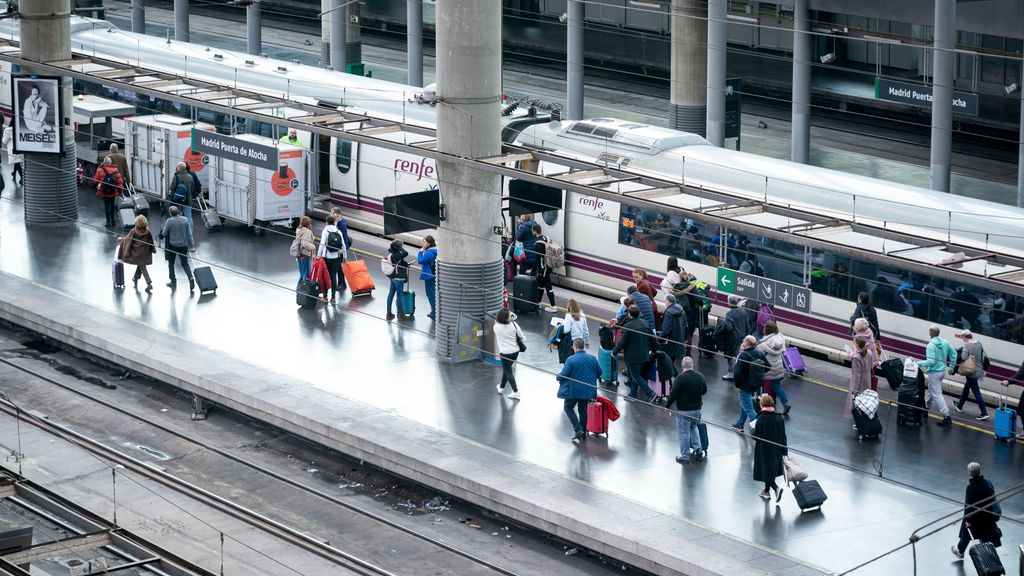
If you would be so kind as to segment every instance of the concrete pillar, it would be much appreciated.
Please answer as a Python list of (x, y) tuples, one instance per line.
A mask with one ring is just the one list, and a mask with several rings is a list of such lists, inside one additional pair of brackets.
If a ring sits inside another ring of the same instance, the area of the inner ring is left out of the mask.
[(246, 9), (247, 47), (248, 54), (259, 55), (262, 51), (262, 38), (261, 34), (262, 30), (261, 15), (261, 4), (258, 0), (252, 2)]
[(173, 0), (174, 24), (174, 36), (176, 41), (189, 42), (189, 0)]
[(133, 33), (145, 34), (145, 0), (132, 0), (131, 21), (131, 29)]
[(707, 48), (707, 3), (702, 0), (673, 0), (671, 7), (671, 66), (670, 95), (671, 103), (670, 128), (694, 133), (706, 136), (708, 59)]
[[(501, 2), (497, 0), (446, 0), (437, 4), (436, 64), (439, 104), (437, 108), (437, 150), (460, 157), (479, 158), (500, 153), (501, 39)], [(457, 322), (461, 313), (482, 319), (484, 313), (500, 308), (503, 283), (503, 264), (498, 239), (492, 235), (492, 226), (501, 221), (501, 181), (498, 175), (445, 162), (439, 162), (439, 181), (444, 182), (441, 194), (447, 213), (438, 233), (439, 250), (437, 280), (436, 350), (439, 356), (451, 358), (455, 351)]]
[(810, 100), (812, 37), (810, 33), (808, 6), (808, 0), (795, 0), (794, 11), (792, 92), (791, 161), (805, 164), (809, 162), (810, 118), (811, 111)]
[(321, 43), (320, 66), (325, 69), (330, 66), (330, 24), (331, 14), (329, 11), (333, 0), (321, 0), (320, 4), (321, 8), (320, 12), (321, 30)]
[(343, 14), (346, 28), (345, 57), (345, 61), (349, 64), (361, 62), (362, 58), (361, 47), (361, 20), (360, 7), (363, 2), (357, 1), (354, 2), (346, 0), (348, 4), (341, 14)]
[(423, 86), (423, 9), (422, 0), (407, 0), (407, 84), (414, 86)]
[(956, 0), (935, 0), (934, 52), (933, 57), (933, 93), (931, 123), (930, 185), (932, 190), (949, 192), (952, 146), (952, 108), (955, 56), (954, 52), (956, 36), (955, 27)]
[(346, 17), (344, 4), (346, 0), (331, 0), (329, 12), (330, 20), (330, 28), (329, 65), (336, 71), (345, 72), (346, 56), (345, 48), (346, 44), (346, 27), (345, 23)]
[(706, 70), (707, 84), (707, 138), (710, 144), (720, 147), (724, 147), (725, 133), (726, 50), (727, 34), (726, 22), (727, 14), (727, 0), (708, 0), (707, 41), (707, 66)]
[(584, 86), (584, 38), (583, 34), (584, 14), (584, 6), (582, 0), (568, 0), (567, 7), (567, 103), (565, 117), (569, 119), (578, 120), (583, 118)]
[[(1021, 96), (1021, 108), (1019, 124), (1019, 144), (1018, 167), (1018, 181), (1017, 206), (1024, 208), (1024, 85), (1018, 89)], [(1024, 61), (1021, 62), (1022, 68), (1024, 71)]]
[[(24, 176), (24, 204), (25, 222), (32, 224), (76, 224), (78, 216), (78, 196), (76, 170), (76, 148), (70, 120), (72, 103), (72, 83), (70, 77), (61, 77), (61, 109), (56, 110), (52, 121), (57, 124), (54, 128), (63, 143), (63, 154), (26, 153), (23, 160)], [(71, 0), (34, 0), (30, 2), (21, 2), (19, 7), (21, 52), (25, 59), (37, 62), (46, 62), (70, 59), (70, 20)], [(24, 69), (23, 73), (33, 74), (32, 69)], [(18, 122), (18, 118), (12, 118), (12, 122)]]

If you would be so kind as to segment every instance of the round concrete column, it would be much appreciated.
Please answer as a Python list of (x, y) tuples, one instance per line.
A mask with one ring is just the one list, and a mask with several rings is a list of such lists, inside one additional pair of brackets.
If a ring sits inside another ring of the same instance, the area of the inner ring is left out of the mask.
[(707, 3), (702, 0), (673, 0), (671, 7), (671, 71), (670, 90), (671, 103), (670, 128), (706, 136), (708, 60), (707, 47)]

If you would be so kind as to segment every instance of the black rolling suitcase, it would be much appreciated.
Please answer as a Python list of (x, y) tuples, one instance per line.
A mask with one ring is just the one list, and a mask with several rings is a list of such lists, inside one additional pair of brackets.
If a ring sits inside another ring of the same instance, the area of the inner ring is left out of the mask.
[(904, 377), (898, 393), (897, 425), (914, 426), (920, 426), (923, 424), (926, 412), (923, 405), (922, 398), (919, 392), (919, 386), (916, 378)]
[(701, 356), (705, 358), (713, 358), (717, 350), (717, 346), (714, 335), (715, 328), (712, 326), (705, 326), (700, 328), (699, 329), (698, 346), (701, 352)]
[(538, 280), (535, 276), (519, 274), (513, 280), (513, 298), (512, 307), (514, 312), (518, 314), (535, 314), (539, 313), (539, 306), (538, 302), (539, 294), (539, 284)]
[(877, 413), (870, 418), (856, 407), (853, 407), (852, 412), (855, 424), (856, 425), (859, 439), (877, 439), (882, 431), (882, 426), (878, 417)]
[(802, 512), (816, 508), (820, 508), (827, 499), (827, 496), (822, 489), (817, 481), (813, 480), (805, 480), (800, 482), (793, 487), (793, 494)]
[(213, 208), (208, 205), (201, 194), (197, 199), (201, 213), (202, 219), (208, 232), (220, 232), (222, 229), (222, 223), (220, 217)]
[(208, 266), (194, 268), (194, 277), (200, 294), (208, 292), (216, 293), (218, 286), (211, 268)]
[(986, 542), (982, 542), (971, 547), (969, 551), (970, 557), (979, 576), (999, 576), (1007, 574), (1002, 564), (997, 551), (994, 545)]
[(318, 299), (319, 289), (318, 283), (308, 278), (301, 281), (296, 294), (296, 304), (305, 309), (310, 309), (315, 308)]

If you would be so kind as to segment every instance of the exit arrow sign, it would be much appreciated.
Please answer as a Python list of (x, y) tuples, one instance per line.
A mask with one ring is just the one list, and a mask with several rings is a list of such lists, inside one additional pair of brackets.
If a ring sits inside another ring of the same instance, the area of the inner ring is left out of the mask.
[(718, 268), (717, 281), (717, 287), (718, 291), (729, 293), (734, 293), (735, 285), (735, 271), (724, 268)]

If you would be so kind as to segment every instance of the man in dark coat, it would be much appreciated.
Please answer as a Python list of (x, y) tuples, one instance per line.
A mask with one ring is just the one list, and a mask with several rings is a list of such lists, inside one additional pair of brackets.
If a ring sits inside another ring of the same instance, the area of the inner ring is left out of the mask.
[(635, 285), (630, 285), (627, 289), (627, 296), (632, 300), (639, 310), (642, 318), (653, 331), (655, 324), (655, 308), (650, 298), (644, 293), (639, 291)]
[(738, 432), (743, 433), (746, 420), (750, 420), (752, 427), (757, 415), (752, 402), (757, 400), (751, 396), (757, 394), (763, 384), (764, 375), (770, 367), (762, 354), (756, 350), (756, 339), (752, 336), (746, 336), (742, 342), (741, 351), (737, 358), (733, 369), (733, 373), (739, 405), (739, 415), (732, 428)]
[(663, 343), (662, 351), (669, 355), (673, 363), (677, 368), (685, 351), (686, 327), (685, 312), (682, 306), (678, 304), (676, 296), (669, 294), (666, 298), (668, 305), (663, 316), (660, 336)]
[(557, 397), (564, 400), (563, 408), (574, 430), (573, 441), (586, 439), (587, 411), (587, 403), (597, 396), (597, 381), (600, 377), (601, 371), (599, 363), (596, 358), (585, 351), (585, 343), (582, 338), (578, 338), (572, 342), (574, 354), (568, 358), (561, 371), (556, 378), (559, 383)]
[(770, 395), (765, 394), (760, 397), (761, 413), (752, 432), (755, 440), (754, 456), (753, 479), (764, 483), (764, 489), (759, 495), (766, 500), (770, 500), (774, 490), (775, 501), (780, 502), (784, 489), (777, 485), (776, 478), (784, 473), (782, 458), (788, 454), (788, 446), (783, 415), (774, 412), (774, 401)]
[(682, 372), (675, 378), (670, 392), (666, 400), (666, 408), (671, 410), (674, 404), (677, 411), (677, 427), (680, 450), (680, 455), (676, 457), (676, 463), (686, 464), (693, 460), (699, 461), (705, 459), (706, 453), (701, 442), (698, 426), (701, 420), (702, 398), (707, 392), (707, 387), (705, 379), (699, 371), (694, 370), (693, 360), (689, 357), (685, 357), (682, 362)]
[(961, 523), (958, 543), (952, 547), (952, 553), (958, 560), (962, 560), (965, 552), (972, 539), (990, 543), (997, 547), (1001, 546), (1001, 532), (997, 525), (999, 517), (993, 511), (995, 491), (991, 482), (984, 478), (980, 464), (972, 461), (967, 467), (969, 479), (965, 495), (965, 503), (964, 518)]
[(629, 376), (630, 398), (636, 399), (639, 390), (643, 390), (648, 401), (656, 398), (654, 391), (650, 387), (642, 374), (644, 363), (648, 361), (656, 350), (656, 342), (650, 327), (640, 316), (640, 309), (634, 304), (627, 309), (627, 320), (621, 325), (621, 336), (618, 344), (612, 351), (613, 356), (623, 353)]
[[(744, 337), (753, 332), (748, 312), (741, 305), (741, 298), (735, 295), (730, 295), (728, 299), (730, 309), (726, 314), (724, 319), (719, 322), (720, 326), (716, 325), (715, 338), (720, 344), (727, 360), (731, 361), (737, 356), (740, 345)], [(730, 372), (721, 377), (726, 380), (730, 380), (734, 377)]]

